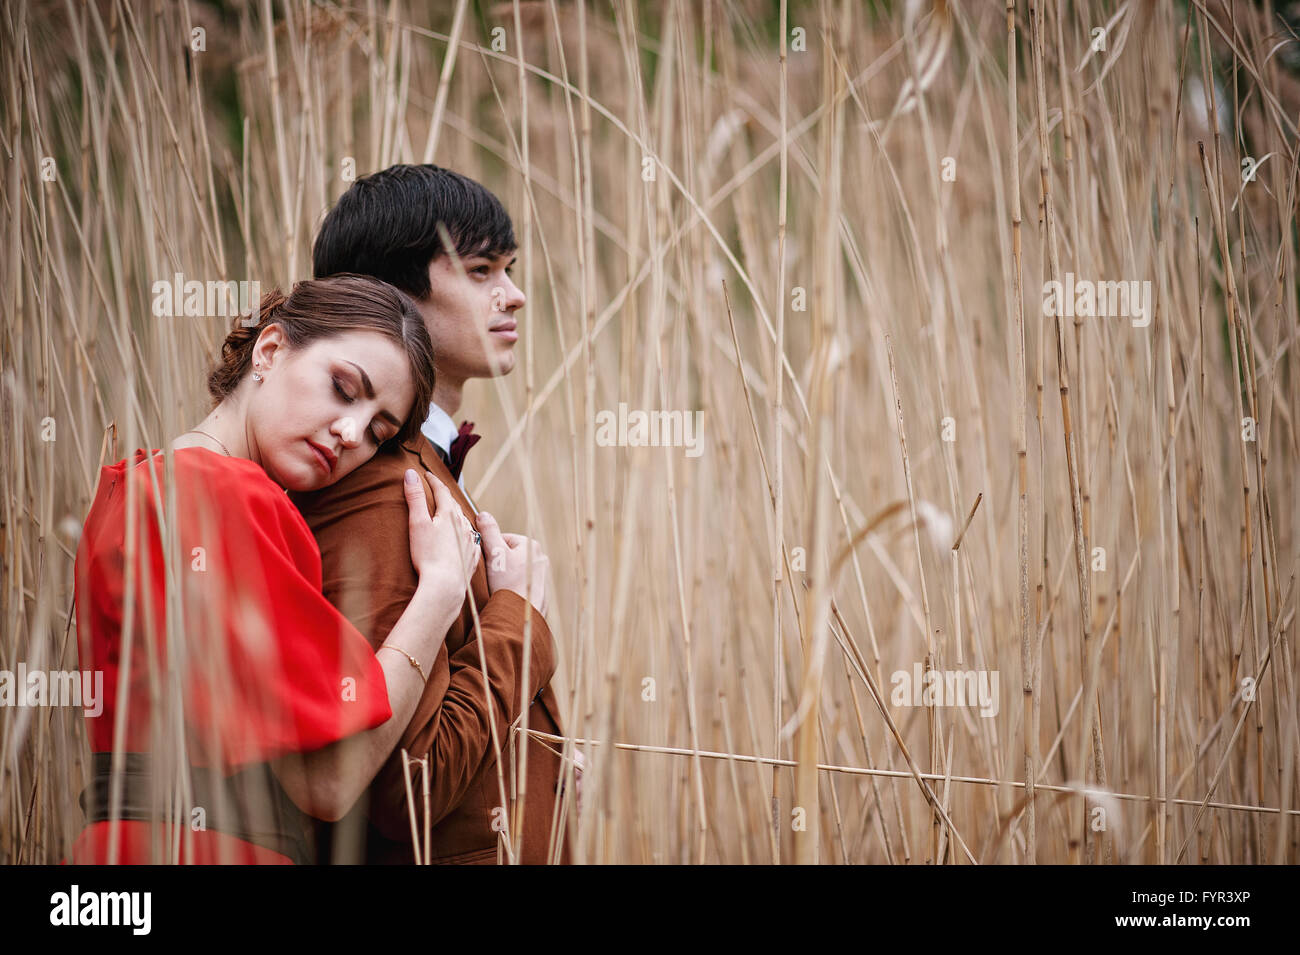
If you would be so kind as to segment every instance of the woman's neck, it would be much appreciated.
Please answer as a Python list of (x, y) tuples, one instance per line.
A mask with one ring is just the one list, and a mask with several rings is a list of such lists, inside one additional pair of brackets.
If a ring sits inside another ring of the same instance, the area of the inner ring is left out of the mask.
[(234, 457), (249, 459), (260, 464), (249, 444), (243, 415), (223, 402), (192, 429), (181, 435), (172, 443), (172, 449), (199, 446), (222, 452)]

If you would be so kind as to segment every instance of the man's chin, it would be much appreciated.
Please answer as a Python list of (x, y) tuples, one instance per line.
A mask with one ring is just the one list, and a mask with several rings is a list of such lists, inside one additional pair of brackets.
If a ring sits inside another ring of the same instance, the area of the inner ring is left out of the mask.
[(514, 370), (516, 363), (514, 353), (511, 351), (502, 356), (489, 360), (481, 377), (501, 377), (509, 374)]

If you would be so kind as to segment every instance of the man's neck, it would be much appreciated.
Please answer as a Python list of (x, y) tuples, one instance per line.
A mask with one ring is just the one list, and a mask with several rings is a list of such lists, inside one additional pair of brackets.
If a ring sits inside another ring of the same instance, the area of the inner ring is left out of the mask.
[(452, 379), (445, 379), (440, 376), (436, 379), (431, 401), (452, 417), (456, 415), (462, 402), (464, 382)]

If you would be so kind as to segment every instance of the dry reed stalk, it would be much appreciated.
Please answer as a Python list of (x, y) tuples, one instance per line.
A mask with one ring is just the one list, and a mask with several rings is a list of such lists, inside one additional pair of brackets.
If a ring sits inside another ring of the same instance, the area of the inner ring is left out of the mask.
[(1035, 781), (1036, 777), (1038, 734), (1035, 688), (1036, 660), (1030, 640), (1028, 599), (1028, 463), (1026, 411), (1028, 398), (1025, 374), (1025, 332), (1022, 278), (1019, 155), (1015, 140), (1019, 124), (1017, 101), (1015, 0), (1007, 0), (1006, 13), (1008, 76), (1008, 124), (1011, 134), (1010, 161), (1011, 165), (1012, 283), (1008, 309), (1013, 321), (1016, 346), (1013, 380), (1016, 387), (1017, 443), (1017, 529), (1019, 580), (1018, 587), (1018, 623), (1023, 704), (1023, 765), (1027, 796), (1025, 810), (1026, 860), (1033, 865), (1037, 860)]
[[(1295, 809), (1182, 799), (1173, 799), (1176, 805), (1214, 808), (1234, 812), (1272, 814), (1300, 817), (1300, 809)], [(1025, 788), (1023, 781), (934, 773), (920, 773), (919, 778), (927, 782), (944, 781), (963, 784)], [(875, 768), (818, 763), (817, 770), (825, 773), (875, 777), (904, 778), (911, 777), (911, 773)], [(688, 748), (614, 742), (612, 748), (622, 751), (695, 758), (695, 752)], [(773, 758), (732, 752), (699, 751), (700, 758), (732, 762), (741, 762), (770, 765)], [(529, 733), (535, 739), (552, 742), (599, 746), (601, 741), (558, 736), (534, 730)], [(1121, 801), (1150, 802), (1150, 796), (1146, 794), (1095, 790), (1085, 790), (1085, 793), (1094, 793)], [(1039, 783), (1036, 788), (1065, 795), (1075, 795), (1080, 791), (1078, 786)], [(795, 760), (776, 760), (778, 765), (791, 768), (798, 766)]]
[(420, 865), (422, 859), (427, 858), (422, 853), (422, 846), (416, 814), (416, 800), (414, 794), (410, 768), (412, 763), (424, 764), (424, 759), (413, 759), (404, 747), (401, 751), (404, 783), (407, 797), (406, 804), (410, 826), (414, 864)]

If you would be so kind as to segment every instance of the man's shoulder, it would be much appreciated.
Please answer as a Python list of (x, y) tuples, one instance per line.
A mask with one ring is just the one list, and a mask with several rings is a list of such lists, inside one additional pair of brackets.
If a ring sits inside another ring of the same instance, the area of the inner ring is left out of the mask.
[(417, 438), (410, 441), (385, 446), (369, 460), (330, 488), (335, 488), (352, 481), (363, 480), (368, 476), (381, 475), (387, 477), (396, 474), (400, 479), (408, 467), (420, 468), (420, 449)]
[(379, 500), (392, 500), (404, 504), (402, 483), (406, 469), (423, 470), (417, 442), (413, 441), (384, 448), (368, 461), (335, 483), (316, 491), (291, 494), (294, 504), (306, 515), (329, 509), (337, 503), (345, 500), (356, 506)]

